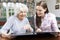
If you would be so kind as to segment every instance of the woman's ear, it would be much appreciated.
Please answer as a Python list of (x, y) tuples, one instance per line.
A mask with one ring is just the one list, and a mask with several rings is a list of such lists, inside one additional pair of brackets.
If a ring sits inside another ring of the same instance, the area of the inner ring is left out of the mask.
[(47, 11), (47, 8), (45, 8), (45, 11)]
[(47, 8), (45, 8), (45, 14), (47, 12)]

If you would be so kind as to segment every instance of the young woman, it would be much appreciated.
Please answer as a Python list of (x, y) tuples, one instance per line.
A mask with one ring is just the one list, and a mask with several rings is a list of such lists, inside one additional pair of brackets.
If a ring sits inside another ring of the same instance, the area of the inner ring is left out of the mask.
[(39, 1), (41, 2), (37, 3), (36, 8), (36, 15), (34, 17), (35, 28), (35, 32), (46, 32), (44, 33), (49, 32), (59, 32), (59, 30), (57, 24), (56, 17), (53, 13), (49, 13), (46, 2), (44, 1)]
[[(26, 30), (30, 32), (33, 32), (33, 30), (32, 27), (30, 26), (28, 19), (26, 17), (28, 11), (28, 7), (26, 5), (21, 3), (18, 6), (16, 6), (16, 13), (7, 20), (7, 22), (5, 24), (2, 28), (1, 30), (2, 37), (5, 37), (5, 40), (6, 38), (10, 38), (13, 35), (13, 36), (24, 35), (26, 34)], [(10, 30), (10, 31), (9, 30)], [(9, 31), (9, 32), (8, 31)]]

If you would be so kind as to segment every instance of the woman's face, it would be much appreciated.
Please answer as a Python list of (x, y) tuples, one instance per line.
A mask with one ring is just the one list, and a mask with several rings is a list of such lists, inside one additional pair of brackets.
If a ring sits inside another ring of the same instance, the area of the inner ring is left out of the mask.
[(45, 9), (41, 6), (36, 6), (36, 11), (38, 16), (41, 17), (39, 16), (43, 17), (45, 14), (46, 9)]
[(21, 12), (17, 15), (19, 20), (23, 20), (24, 18), (24, 16), (25, 18), (27, 13), (24, 11), (19, 11)]

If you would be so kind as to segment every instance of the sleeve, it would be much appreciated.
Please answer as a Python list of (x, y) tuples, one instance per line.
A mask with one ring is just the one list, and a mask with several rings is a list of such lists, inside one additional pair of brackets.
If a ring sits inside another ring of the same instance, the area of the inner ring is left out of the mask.
[(52, 19), (51, 24), (53, 32), (59, 32), (58, 26), (57, 25), (57, 21), (55, 16), (52, 16)]
[(12, 24), (12, 18), (9, 18), (2, 28), (1, 28), (0, 32), (1, 30), (1, 34), (7, 34), (8, 30), (11, 28)]
[(26, 24), (27, 24), (29, 28), (27, 29), (31, 32), (33, 32), (33, 29), (30, 24), (27, 18), (26, 19)]
[(26, 24), (29, 24), (30, 25), (29, 21), (26, 17)]
[(34, 17), (34, 22), (35, 30), (39, 29), (38, 28), (36, 24), (36, 14)]

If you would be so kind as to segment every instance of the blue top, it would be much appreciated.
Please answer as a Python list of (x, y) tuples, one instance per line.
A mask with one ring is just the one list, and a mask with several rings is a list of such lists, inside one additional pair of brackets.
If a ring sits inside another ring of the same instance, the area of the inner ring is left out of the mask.
[(24, 26), (28, 24), (29, 24), (29, 22), (27, 18), (25, 18), (21, 21), (16, 17), (15, 16), (11, 16), (7, 21), (0, 31), (2, 31), (0, 32), (6, 34), (9, 29), (10, 29), (10, 30), (9, 34), (18, 35), (22, 35), (26, 33), (26, 29), (24, 29)]

